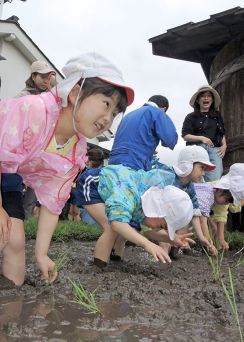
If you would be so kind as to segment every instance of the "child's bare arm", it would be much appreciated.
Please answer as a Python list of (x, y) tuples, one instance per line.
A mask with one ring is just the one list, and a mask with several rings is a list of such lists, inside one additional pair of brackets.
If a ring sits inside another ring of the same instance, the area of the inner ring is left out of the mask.
[(208, 240), (204, 235), (202, 229), (200, 220), (199, 216), (194, 216), (192, 219), (192, 224), (198, 238), (203, 245), (209, 248), (212, 246)]
[(225, 228), (225, 223), (223, 222), (218, 222), (216, 223), (217, 227), (217, 231), (216, 236), (217, 240), (219, 243), (222, 249), (223, 248), (224, 250), (228, 250), (229, 249), (229, 245), (228, 242), (226, 242), (224, 234)]
[(162, 229), (157, 231), (155, 230), (146, 231), (144, 234), (148, 239), (160, 242), (164, 242), (169, 243), (172, 245), (180, 247), (189, 247), (189, 244), (195, 244), (195, 241), (191, 239), (191, 235), (192, 237), (193, 233), (179, 233), (181, 234), (175, 233), (174, 241), (170, 240), (169, 236), (166, 230)]
[[(204, 219), (202, 221), (203, 216), (202, 216), (200, 221), (200, 217), (194, 217), (194, 219), (198, 219), (193, 223), (193, 219), (192, 222), (193, 226), (200, 241), (208, 250), (210, 254), (214, 256), (218, 254), (217, 250), (213, 244), (212, 240), (210, 238), (207, 222), (207, 217), (206, 219), (206, 223)], [(198, 225), (198, 224), (200, 225), (200, 230)], [(203, 227), (202, 225), (201, 223), (203, 223)], [(197, 229), (195, 228), (196, 226), (197, 228)], [(195, 227), (194, 225), (195, 222)]]
[(151, 240), (157, 241), (160, 242), (171, 242), (167, 233), (166, 230), (162, 229), (158, 231), (152, 229), (147, 231), (142, 234), (147, 238)]
[(50, 243), (52, 236), (57, 224), (58, 220), (58, 215), (53, 214), (46, 208), (42, 206), (40, 212), (38, 223), (38, 228), (36, 240), (36, 245), (35, 250), (36, 258), (44, 279), (53, 282), (57, 276), (57, 272), (54, 272), (55, 267), (55, 263), (48, 257), (48, 251)]
[(206, 237), (211, 243), (211, 241), (208, 225), (208, 218), (205, 216), (201, 216), (200, 218), (199, 216), (201, 226), (202, 232), (205, 238)]
[(140, 234), (127, 223), (123, 222), (116, 221), (112, 221), (111, 226), (114, 231), (125, 238), (125, 239), (134, 243), (137, 245), (142, 247), (158, 261), (160, 261), (164, 263), (167, 262), (171, 262), (171, 260), (167, 254), (163, 251), (163, 249), (150, 241), (145, 237)]

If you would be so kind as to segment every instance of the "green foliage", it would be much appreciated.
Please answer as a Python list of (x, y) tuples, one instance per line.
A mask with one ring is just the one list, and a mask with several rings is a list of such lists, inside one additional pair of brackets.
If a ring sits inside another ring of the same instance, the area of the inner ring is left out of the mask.
[(92, 292), (87, 291), (81, 284), (79, 281), (78, 283), (71, 281), (73, 280), (69, 279), (72, 285), (74, 290), (75, 298), (72, 302), (78, 304), (82, 306), (86, 309), (88, 313), (92, 314), (101, 313), (97, 306), (94, 294), (96, 290)]
[(227, 240), (230, 246), (230, 249), (234, 250), (238, 250), (242, 248), (244, 245), (244, 233), (237, 231), (230, 232), (228, 230), (226, 233), (226, 242)]
[[(240, 267), (238, 266), (244, 265), (244, 258), (241, 254), (239, 258), (240, 259), (238, 259), (236, 264), (235, 267)], [(241, 253), (244, 247), (242, 247), (242, 249), (234, 254), (234, 256), (240, 253), (240, 251)]]
[[(90, 241), (97, 240), (101, 233), (101, 229), (93, 225), (89, 225), (82, 222), (64, 221), (59, 221), (56, 229), (52, 237), (53, 241), (67, 241), (71, 239), (81, 240), (86, 241)], [(37, 220), (34, 218), (25, 221), (25, 231), (27, 239), (35, 239), (36, 235), (37, 227)]]
[(232, 314), (233, 314), (235, 320), (239, 331), (240, 337), (240, 341), (243, 342), (244, 342), (243, 336), (240, 324), (239, 316), (237, 308), (236, 300), (235, 295), (233, 280), (233, 276), (230, 268), (228, 269), (229, 279), (229, 288), (225, 285), (222, 279), (221, 280), (221, 284), (226, 298), (230, 306)]

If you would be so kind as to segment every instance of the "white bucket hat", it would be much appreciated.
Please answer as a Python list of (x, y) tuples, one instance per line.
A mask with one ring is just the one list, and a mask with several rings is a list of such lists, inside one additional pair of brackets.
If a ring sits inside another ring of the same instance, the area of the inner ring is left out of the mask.
[(215, 165), (210, 162), (208, 153), (207, 152), (203, 147), (196, 145), (188, 145), (181, 150), (178, 157), (177, 165), (173, 166), (175, 173), (180, 177), (184, 177), (188, 176), (192, 172), (194, 163), (198, 162), (203, 164), (206, 165), (206, 171), (210, 171), (215, 169), (216, 167)]
[(193, 216), (193, 207), (192, 202), (188, 194), (182, 190), (176, 187), (170, 185), (163, 188), (161, 187), (152, 187), (147, 190), (141, 197), (142, 205), (143, 212), (146, 217), (161, 217), (165, 219), (167, 223), (168, 227), (168, 233), (171, 240), (174, 240), (174, 236), (176, 231), (181, 228), (186, 226), (191, 220)]
[(196, 101), (199, 94), (202, 93), (209, 91), (213, 96), (214, 100), (214, 104), (215, 110), (219, 110), (220, 105), (221, 101), (221, 99), (218, 93), (214, 88), (209, 85), (204, 85), (199, 88), (196, 93), (194, 93), (190, 100), (190, 104), (194, 109), (194, 105)]
[(216, 188), (225, 189), (230, 191), (233, 197), (235, 206), (236, 205), (238, 205), (240, 201), (244, 199), (244, 163), (235, 163), (230, 167), (229, 171), (226, 175), (221, 177), (221, 179), (214, 184), (215, 189)]
[(81, 78), (84, 79), (94, 77), (96, 77), (106, 82), (119, 87), (124, 88), (125, 92), (126, 92), (128, 105), (132, 103), (134, 99), (134, 90), (131, 88), (125, 85), (122, 74), (118, 68), (108, 60), (99, 54), (95, 53), (87, 53), (71, 59), (65, 64), (62, 70), (66, 78), (60, 82), (57, 86), (58, 95), (62, 100), (62, 106), (66, 108), (68, 104), (67, 101), (68, 95), (73, 87), (79, 82)]

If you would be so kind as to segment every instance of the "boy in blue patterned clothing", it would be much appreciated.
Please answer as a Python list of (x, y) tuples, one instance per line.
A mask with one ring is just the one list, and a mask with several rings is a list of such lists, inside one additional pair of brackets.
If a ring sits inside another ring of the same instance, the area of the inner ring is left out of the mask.
[[(181, 228), (191, 220), (193, 213), (192, 203), (188, 195), (179, 189), (171, 186), (174, 179), (173, 175), (162, 170), (153, 170), (146, 172), (143, 170), (136, 171), (121, 165), (110, 165), (98, 171), (99, 179), (98, 187), (96, 193), (94, 185), (92, 191), (84, 191), (84, 183), (81, 177), (78, 181), (76, 191), (77, 205), (81, 206), (89, 200), (90, 205), (99, 201), (105, 205), (105, 209), (108, 221), (111, 228), (111, 238), (104, 242), (104, 247), (103, 254), (95, 255), (94, 263), (101, 268), (106, 266), (108, 260), (117, 234), (130, 241), (142, 247), (157, 260), (164, 262), (170, 262), (169, 256), (158, 246), (143, 236), (130, 226), (131, 221), (142, 223), (160, 232), (161, 241), (172, 242), (180, 246), (187, 246), (188, 242), (195, 243), (189, 238), (192, 234), (184, 234), (179, 236), (174, 232)], [(161, 229), (168, 227), (168, 234)]]

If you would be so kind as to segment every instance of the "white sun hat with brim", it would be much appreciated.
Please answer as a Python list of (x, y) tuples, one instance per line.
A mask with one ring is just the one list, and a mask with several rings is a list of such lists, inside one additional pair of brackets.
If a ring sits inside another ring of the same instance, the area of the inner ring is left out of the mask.
[(65, 79), (58, 83), (57, 88), (58, 95), (62, 100), (62, 106), (67, 108), (68, 102), (68, 95), (73, 87), (82, 79), (96, 77), (110, 84), (120, 87), (124, 89), (126, 93), (128, 105), (132, 103), (134, 99), (134, 90), (126, 85), (125, 84), (122, 74), (118, 68), (103, 56), (97, 53), (91, 52), (92, 53), (87, 53), (71, 59), (68, 61), (62, 69), (63, 74), (65, 75)]
[(185, 227), (191, 220), (193, 216), (193, 205), (191, 200), (188, 194), (182, 190), (174, 186), (170, 185), (163, 188), (161, 187), (152, 187), (147, 190), (141, 197), (142, 204), (142, 208), (145, 216), (149, 218), (151, 217), (155, 218), (157, 217), (165, 219), (168, 227), (168, 232), (170, 240), (174, 240), (174, 236), (176, 231), (181, 228)]
[(240, 201), (244, 199), (244, 163), (235, 163), (230, 167), (229, 171), (226, 175), (221, 177), (221, 179), (214, 184), (215, 189), (216, 188), (225, 189), (230, 191), (232, 195), (234, 200), (234, 204), (237, 205), (241, 202)]
[(193, 164), (198, 162), (199, 163), (204, 164), (206, 167), (206, 171), (210, 171), (215, 170), (216, 166), (210, 162), (208, 153), (207, 152), (203, 147), (196, 145), (188, 145), (181, 150), (178, 157), (177, 164), (178, 165), (173, 165), (173, 168), (176, 174), (180, 177), (184, 177), (189, 176), (193, 169)]
[(213, 95), (214, 103), (215, 110), (219, 110), (220, 105), (221, 103), (221, 99), (218, 93), (214, 88), (209, 85), (204, 85), (199, 88), (196, 93), (194, 93), (190, 100), (190, 105), (194, 108), (195, 103), (199, 95), (200, 94), (208, 91)]

